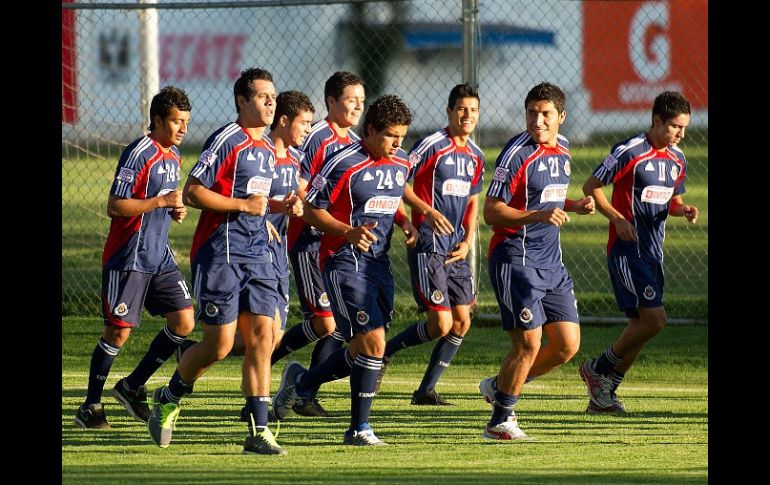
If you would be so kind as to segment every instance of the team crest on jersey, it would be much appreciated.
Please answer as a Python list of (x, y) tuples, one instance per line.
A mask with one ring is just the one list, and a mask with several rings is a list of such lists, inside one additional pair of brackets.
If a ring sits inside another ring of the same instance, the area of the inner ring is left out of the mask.
[(436, 291), (433, 291), (430, 297), (431, 301), (435, 304), (439, 304), (443, 302), (445, 298), (443, 293), (439, 290), (434, 290)]
[(608, 170), (612, 170), (615, 165), (617, 165), (618, 161), (614, 156), (614, 155), (610, 154), (602, 163), (603, 166)]
[(326, 185), (327, 181), (322, 175), (318, 174), (316, 174), (311, 183), (312, 187), (316, 189), (317, 190), (321, 190)]
[(509, 171), (507, 168), (501, 167), (496, 167), (495, 170), (493, 177), (493, 180), (499, 182), (505, 182), (507, 178)]
[(132, 183), (135, 178), (135, 171), (131, 169), (123, 167), (125, 168), (121, 168), (116, 178), (120, 181), (128, 183)]
[(369, 322), (370, 318), (368, 314), (363, 310), (359, 310), (357, 313), (356, 318), (357, 323), (361, 325), (365, 325)]
[(219, 313), (219, 309), (215, 304), (211, 303), (207, 303), (205, 307), (205, 314), (210, 317), (214, 317), (215, 316)]
[(520, 313), (519, 318), (521, 322), (526, 324), (531, 322), (533, 318), (533, 315), (530, 309), (525, 307)]
[(412, 166), (413, 167), (417, 165), (421, 161), (421, 157), (420, 154), (415, 151), (414, 151), (409, 154), (409, 161)]
[(564, 171), (567, 176), (569, 176), (571, 173), (571, 167), (570, 162), (571, 161), (567, 160), (564, 165)]
[(199, 162), (200, 162), (209, 167), (211, 167), (215, 161), (217, 157), (216, 153), (210, 150), (205, 150), (200, 154)]
[(645, 287), (643, 294), (644, 298), (648, 300), (652, 300), (656, 295), (656, 294), (655, 290), (649, 285)]
[(116, 306), (113, 312), (115, 316), (124, 316), (128, 314), (129, 309), (125, 302), (122, 302)]
[(318, 301), (319, 305), (323, 307), (328, 307), (330, 304), (328, 296), (326, 292), (323, 292), (319, 298)]
[(395, 180), (398, 186), (400, 186), (400, 187), (404, 185), (405, 179), (404, 175), (401, 171), (397, 171), (395, 176)]
[(673, 180), (676, 180), (678, 175), (678, 170), (676, 166), (672, 166), (670, 173), (671, 176)]

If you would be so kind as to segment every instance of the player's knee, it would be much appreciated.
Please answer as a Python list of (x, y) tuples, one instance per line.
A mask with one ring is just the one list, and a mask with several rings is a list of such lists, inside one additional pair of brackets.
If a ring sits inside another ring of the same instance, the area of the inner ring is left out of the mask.
[(579, 342), (575, 341), (576, 342), (566, 342), (558, 349), (557, 354), (559, 361), (559, 365), (569, 362), (579, 349)]
[(191, 334), (193, 330), (195, 325), (194, 320), (191, 315), (190, 319), (184, 318), (174, 321), (169, 320), (168, 325), (174, 334), (184, 337), (186, 337)]
[(321, 338), (325, 337), (329, 335), (335, 330), (336, 326), (333, 318), (325, 317), (314, 317), (312, 320), (312, 324), (315, 331), (317, 335)]
[(106, 325), (104, 329), (102, 336), (109, 344), (115, 347), (120, 348), (124, 345), (130, 335), (131, 329), (130, 327), (119, 327), (112, 325)]
[(470, 319), (466, 320), (457, 320), (453, 322), (452, 331), (455, 334), (461, 337), (464, 337), (470, 329), (471, 323)]
[(640, 312), (642, 318), (642, 322), (649, 335), (650, 338), (660, 333), (665, 328), (667, 321), (666, 313), (662, 309), (659, 311), (648, 311)]

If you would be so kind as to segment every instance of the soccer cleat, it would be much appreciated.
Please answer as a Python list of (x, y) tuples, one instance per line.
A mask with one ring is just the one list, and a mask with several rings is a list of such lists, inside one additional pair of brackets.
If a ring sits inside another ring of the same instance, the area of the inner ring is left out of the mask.
[(379, 371), (377, 379), (374, 390), (375, 394), (379, 394), (383, 378), (388, 367), (391, 361), (389, 357), (383, 355), (382, 361), (382, 365)]
[(198, 342), (198, 341), (191, 339), (185, 339), (177, 348), (175, 351), (175, 357), (177, 364), (180, 363), (182, 356), (187, 350)]
[(436, 392), (435, 389), (430, 389), (423, 392), (419, 392), (419, 390), (414, 391), (411, 400), (411, 404), (416, 405), (449, 405), (451, 404), (447, 401)]
[[(240, 411), (239, 420), (243, 422), (249, 422), (249, 416), (248, 409), (246, 406), (242, 407)], [(277, 421), (272, 411), (273, 410), (268, 410), (268, 422), (275, 422)]]
[(614, 384), (610, 378), (595, 372), (593, 368), (594, 359), (590, 359), (581, 365), (579, 369), (580, 376), (587, 386), (587, 390), (590, 401), (598, 408), (607, 408), (613, 406), (613, 402), (612, 395)]
[(331, 416), (320, 404), (316, 398), (307, 400), (298, 397), (292, 407), (292, 409), (297, 415), (313, 417), (329, 417)]
[(124, 406), (131, 416), (144, 423), (147, 423), (151, 413), (151, 411), (147, 403), (147, 395), (145, 386), (139, 386), (137, 390), (132, 390), (128, 388), (124, 378), (118, 381), (112, 390), (112, 395), (120, 404)]
[(369, 429), (361, 431), (356, 431), (349, 428), (344, 435), (343, 444), (357, 446), (378, 446), (387, 445), (387, 443), (381, 440), (374, 434), (373, 430)]
[(494, 404), (494, 395), (496, 391), (496, 382), (497, 376), (493, 376), (482, 380), (479, 384), (479, 389), (481, 394), (485, 399), (486, 402), (490, 404)]
[(265, 427), (265, 429), (254, 436), (247, 436), (244, 444), (243, 453), (250, 454), (281, 455), (286, 455), (287, 451), (282, 448), (276, 441), (275, 438), (269, 428)]
[(612, 401), (612, 405), (607, 407), (601, 407), (595, 404), (593, 401), (589, 400), (589, 403), (585, 412), (589, 414), (625, 414), (626, 412), (623, 404), (617, 397), (614, 391), (611, 393)]
[(106, 418), (103, 405), (102, 403), (95, 403), (90, 405), (85, 409), (79, 406), (75, 416), (74, 423), (81, 428), (102, 429), (106, 429), (111, 427)]
[(154, 391), (152, 399), (153, 402), (152, 411), (147, 423), (149, 433), (153, 442), (162, 448), (166, 448), (170, 444), (176, 421), (180, 412), (180, 408), (179, 404), (171, 402), (165, 403), (160, 403), (160, 398), (167, 386), (164, 386)]
[(272, 407), (274, 415), (277, 420), (283, 420), (291, 411), (297, 397), (295, 390), (295, 385), (298, 377), (306, 371), (297, 361), (291, 361), (287, 363), (282, 372), (282, 377), (280, 385), (272, 400)]
[(505, 421), (494, 426), (487, 426), (482, 436), (484, 439), (501, 440), (514, 440), (528, 438), (528, 437), (519, 427), (515, 412)]

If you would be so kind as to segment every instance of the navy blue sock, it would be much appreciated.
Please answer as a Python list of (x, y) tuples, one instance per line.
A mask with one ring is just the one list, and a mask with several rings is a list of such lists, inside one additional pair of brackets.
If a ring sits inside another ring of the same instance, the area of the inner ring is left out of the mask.
[(430, 336), (428, 335), (426, 322), (421, 322), (407, 328), (400, 333), (389, 340), (386, 344), (385, 356), (390, 357), (397, 352), (405, 348), (418, 345), (431, 340)]
[(102, 395), (104, 386), (112, 365), (120, 349), (107, 341), (102, 336), (92, 353), (90, 365), (88, 387), (86, 399), (82, 407), (88, 407), (89, 405), (101, 402)]
[[(335, 331), (332, 334), (321, 339), (317, 342), (313, 350), (309, 369), (313, 369), (321, 363), (326, 361), (333, 354), (339, 351), (344, 346), (344, 340), (340, 334)], [(307, 394), (307, 399), (315, 399), (319, 389), (317, 385), (316, 387), (311, 388)], [(346, 374), (341, 377), (346, 377), (349, 373), (349, 369)], [(328, 380), (333, 380), (337, 378), (334, 377)]]
[(494, 395), (493, 413), (489, 423), (488, 422), (488, 427), (493, 427), (507, 420), (509, 416), (513, 413), (513, 407), (516, 403), (518, 399), (518, 395), (510, 395), (497, 390)]
[(417, 392), (425, 392), (434, 388), (440, 377), (444, 371), (450, 364), (453, 358), (457, 352), (462, 342), (462, 337), (450, 332), (436, 343), (432, 352), (428, 366)]
[(302, 348), (312, 342), (320, 340), (314, 329), (310, 320), (305, 320), (301, 323), (294, 326), (285, 333), (281, 340), (280, 344), (273, 352), (271, 358), (271, 365), (275, 364), (280, 359), (293, 352)]
[(371, 405), (375, 392), (376, 381), (382, 365), (382, 358), (374, 357), (359, 353), (354, 362), (350, 377), (351, 401), (351, 429), (358, 431), (365, 429), (368, 425)]
[(145, 355), (135, 369), (124, 379), (129, 388), (135, 390), (140, 386), (144, 385), (152, 374), (172, 355), (185, 339), (186, 336), (180, 336), (176, 334), (166, 325), (156, 336), (150, 345)]
[(177, 368), (172, 376), (164, 393), (161, 395), (160, 400), (163, 403), (173, 402), (178, 404), (182, 397), (193, 392), (193, 384), (189, 384), (182, 381)]
[(246, 398), (246, 406), (249, 412), (250, 418), (248, 423), (247, 423), (250, 435), (253, 436), (261, 432), (267, 427), (268, 417), (268, 404), (270, 401), (270, 396), (251, 396)]
[(609, 375), (610, 371), (614, 369), (614, 366), (622, 361), (622, 359), (614, 353), (611, 346), (605, 351), (605, 353), (596, 360), (594, 364), (594, 371), (600, 374), (605, 375)]
[(312, 399), (320, 386), (324, 383), (343, 378), (351, 375), (351, 368), (353, 365), (353, 360), (349, 354), (347, 348), (342, 348), (331, 355), (325, 360), (301, 375), (296, 384), (295, 389), (299, 397), (305, 399)]

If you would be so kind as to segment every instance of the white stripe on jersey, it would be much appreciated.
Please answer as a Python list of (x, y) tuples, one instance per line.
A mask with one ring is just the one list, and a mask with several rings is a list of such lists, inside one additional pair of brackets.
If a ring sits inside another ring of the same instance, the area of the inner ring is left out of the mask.
[(315, 307), (315, 303), (313, 289), (312, 270), (310, 258), (313, 255), (309, 252), (298, 252), (298, 258), (300, 275), (303, 285), (305, 299)]
[(424, 138), (422, 142), (416, 147), (411, 150), (417, 152), (421, 155), (429, 148), (436, 143), (441, 140), (447, 138), (447, 134), (444, 129), (442, 129)]
[[(351, 144), (341, 150), (332, 158), (323, 164), (321, 171), (313, 177), (320, 176), (327, 178), (329, 174), (340, 162), (344, 158), (356, 152), (360, 145)], [(312, 203), (318, 195), (319, 190), (312, 186), (306, 195), (306, 202)], [(368, 158), (363, 161), (369, 160)]]
[[(200, 270), (200, 265), (198, 265), (197, 268), (198, 269), (193, 276), (193, 295), (196, 301), (198, 301), (200, 306), (200, 301), (199, 297), (200, 293), (200, 289), (202, 274)], [(199, 310), (200, 312), (200, 307)]]
[(621, 155), (626, 151), (644, 142), (646, 137), (643, 135), (639, 135), (639, 136), (630, 140), (627, 145), (621, 145), (617, 146), (613, 153), (614, 156), (617, 157)]
[[(152, 145), (152, 139), (147, 136), (138, 143), (127, 157), (126, 162), (122, 167), (134, 171), (136, 177), (140, 171), (137, 163), (139, 157), (148, 147)], [(130, 198), (130, 187), (127, 182), (118, 179), (115, 191), (118, 196), (126, 198)]]
[[(524, 132), (510, 145), (504, 155), (500, 164), (495, 167), (508, 168), (510, 165), (513, 157), (531, 138), (527, 132)], [(502, 182), (493, 180), (487, 193), (498, 193), (503, 187)]]
[[(225, 127), (215, 139), (211, 145), (207, 150), (208, 150), (216, 154), (226, 140), (241, 128), (238, 124), (234, 122)], [(190, 175), (198, 178), (205, 170), (209, 168), (206, 164), (198, 163), (197, 168), (192, 171)]]

